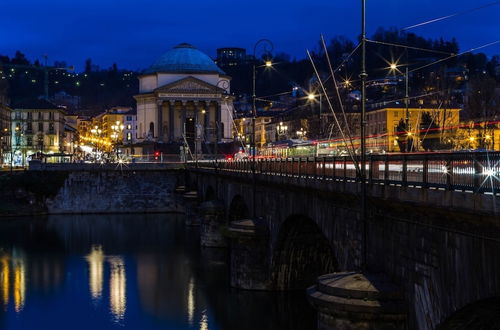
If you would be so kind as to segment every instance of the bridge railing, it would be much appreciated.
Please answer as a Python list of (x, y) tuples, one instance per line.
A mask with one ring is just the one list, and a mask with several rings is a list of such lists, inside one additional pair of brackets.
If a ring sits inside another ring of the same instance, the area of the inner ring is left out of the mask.
[[(372, 184), (397, 185), (424, 188), (466, 191), (477, 193), (500, 193), (500, 152), (471, 152), (467, 153), (398, 154), (392, 155), (367, 155), (366, 170), (366, 182)], [(199, 162), (197, 167), (227, 172), (254, 173), (258, 174), (321, 180), (350, 181), (360, 181), (360, 176), (358, 171), (359, 157), (353, 161), (350, 157), (336, 157), (280, 158), (250, 160), (216, 161)]]

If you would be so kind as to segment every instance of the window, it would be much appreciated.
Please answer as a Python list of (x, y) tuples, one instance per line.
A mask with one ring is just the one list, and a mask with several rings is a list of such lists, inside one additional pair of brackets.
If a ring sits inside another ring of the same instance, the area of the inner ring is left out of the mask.
[(32, 137), (27, 137), (27, 146), (32, 146), (33, 144), (33, 142)]
[(28, 112), (27, 114), (27, 118), (28, 120), (32, 120), (33, 116), (32, 112)]
[(38, 130), (39, 132), (43, 132), (43, 124), (44, 123), (40, 122), (38, 124)]
[(131, 132), (127, 132), (127, 140), (130, 141), (132, 140), (132, 133)]
[(49, 120), (54, 120), (54, 113), (53, 112), (49, 112)]
[(54, 146), (54, 137), (52, 136), (50, 137), (49, 138), (49, 144), (50, 146)]
[(128, 124), (127, 127), (128, 130), (131, 130), (132, 129), (132, 125)]
[(54, 123), (49, 123), (49, 132), (52, 133), (54, 132)]
[(43, 120), (43, 116), (42, 112), (39, 112), (38, 114), (38, 118), (39, 120)]
[(128, 121), (132, 121), (132, 116), (127, 116), (126, 119)]

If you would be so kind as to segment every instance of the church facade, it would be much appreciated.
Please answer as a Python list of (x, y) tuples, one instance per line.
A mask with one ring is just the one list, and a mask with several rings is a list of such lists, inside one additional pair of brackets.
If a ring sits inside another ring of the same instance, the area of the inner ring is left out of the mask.
[(181, 144), (186, 143), (201, 151), (201, 144), (220, 142), (232, 140), (233, 106), (233, 99), (230, 93), (230, 78), (215, 64), (211, 58), (191, 45), (187, 44), (180, 44), (164, 54), (139, 77), (139, 94), (134, 96), (137, 103), (137, 136), (138, 142), (149, 142)]

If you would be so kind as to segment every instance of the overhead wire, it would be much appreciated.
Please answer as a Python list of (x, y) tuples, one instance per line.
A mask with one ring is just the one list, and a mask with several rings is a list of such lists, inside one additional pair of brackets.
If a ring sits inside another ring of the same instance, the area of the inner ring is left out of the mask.
[[(343, 115), (345, 126), (347, 130), (347, 134), (352, 149), (354, 150), (354, 147), (352, 141), (352, 137), (351, 132), (344, 108), (344, 107), (337, 83), (336, 81), (334, 72), (326, 46), (326, 44), (323, 36), (321, 33), (320, 40), (321, 38), (322, 45), (325, 51), (325, 56), (327, 60), (328, 66), (330, 70), (330, 74), (334, 84), (334, 88), (336, 92), (339, 104)], [(324, 95), (328, 97), (326, 94)]]
[(423, 22), (406, 27), (402, 29), (401, 30), (401, 31), (405, 31), (411, 29), (429, 24), (434, 23), (454, 17), (462, 15), (482, 9), (492, 6), (499, 5), (500, 1), (496, 1), (491, 3), (490, 3), (477, 7), (459, 12), (452, 14), (436, 18)]
[(323, 94), (326, 96), (327, 102), (332, 113), (335, 121), (337, 125), (342, 136), (343, 142), (350, 157), (355, 165), (356, 165), (357, 171), (359, 171), (359, 165), (356, 160), (353, 154), (353, 150), (351, 151), (347, 144), (345, 135), (343, 130), (342, 130), (337, 117), (336, 115), (325, 88), (318, 71), (310, 53), (308, 49), (306, 51), (318, 80), (323, 91)]

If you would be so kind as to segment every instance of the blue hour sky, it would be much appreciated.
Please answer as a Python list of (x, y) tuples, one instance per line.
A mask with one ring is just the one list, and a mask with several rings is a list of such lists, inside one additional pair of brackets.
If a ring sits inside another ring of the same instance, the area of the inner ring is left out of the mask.
[[(320, 32), (328, 38), (341, 34), (354, 40), (360, 29), (360, 1), (354, 0), (162, 0), (26, 0), (20, 1), (0, 0), (0, 54), (13, 56), (16, 50), (21, 50), (31, 59), (40, 58), (47, 53), (50, 61), (63, 60), (81, 70), (86, 58), (91, 58), (94, 63), (106, 68), (116, 62), (120, 68), (141, 69), (148, 67), (158, 56), (180, 42), (189, 42), (214, 58), (216, 48), (234, 46), (252, 49), (254, 42), (261, 38), (272, 39), (276, 52), (286, 52), (297, 58), (305, 58), (305, 48), (315, 48)], [(367, 23), (369, 36), (378, 27), (404, 27), (494, 2), (490, 0), (367, 0)], [(500, 4), (439, 22), (410, 30), (426, 37), (457, 38), (462, 51), (500, 39)], [(500, 43), (482, 50), (489, 55), (500, 54)]]

